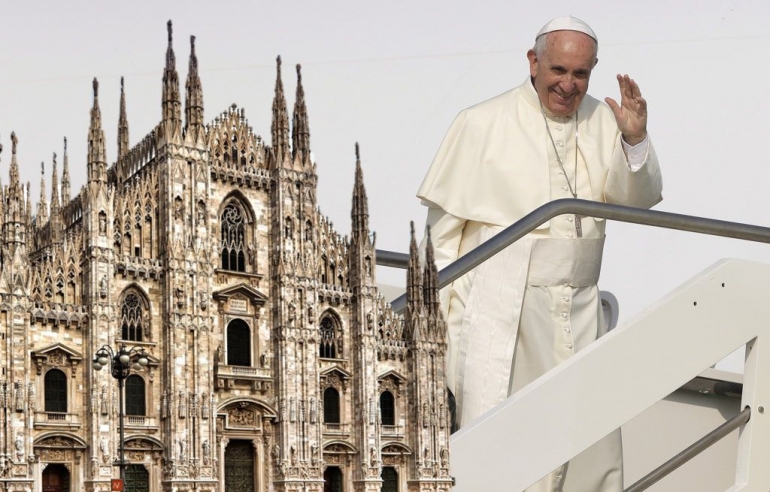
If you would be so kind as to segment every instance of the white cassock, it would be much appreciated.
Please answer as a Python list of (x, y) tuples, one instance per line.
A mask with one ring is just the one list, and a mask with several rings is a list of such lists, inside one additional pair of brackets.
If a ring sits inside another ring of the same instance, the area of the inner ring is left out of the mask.
[[(627, 151), (637, 165), (631, 170), (614, 116), (608, 106), (586, 94), (577, 112), (577, 118), (547, 116), (553, 142), (549, 138), (536, 91), (528, 78), (522, 85), (460, 113), (451, 126), (417, 194), (429, 208), (428, 220), (439, 270), (548, 201), (572, 197), (567, 179), (580, 198), (647, 208), (661, 201), (662, 182), (657, 159), (650, 140)], [(462, 427), (604, 334), (598, 284), (605, 229), (605, 220), (567, 215), (556, 217), (441, 291), (442, 308), (448, 324), (447, 384), (457, 398), (458, 422)], [(622, 491), (622, 451), (619, 429), (527, 490), (585, 492)], [(582, 238), (576, 235), (576, 220), (582, 223)], [(556, 157), (558, 151), (566, 176)]]

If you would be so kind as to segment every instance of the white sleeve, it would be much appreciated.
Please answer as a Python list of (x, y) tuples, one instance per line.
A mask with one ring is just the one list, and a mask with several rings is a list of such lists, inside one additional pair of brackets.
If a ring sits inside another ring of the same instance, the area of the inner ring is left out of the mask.
[(634, 146), (629, 145), (621, 136), (621, 142), (625, 153), (627, 157), (628, 166), (631, 171), (634, 172), (638, 171), (643, 165), (647, 158), (649, 147), (649, 134), (643, 141)]

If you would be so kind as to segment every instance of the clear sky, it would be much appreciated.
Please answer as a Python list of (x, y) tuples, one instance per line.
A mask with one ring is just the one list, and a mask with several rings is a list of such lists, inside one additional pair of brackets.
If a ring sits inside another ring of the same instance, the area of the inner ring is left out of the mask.
[[(181, 81), (186, 77), (190, 35), (195, 35), (207, 122), (234, 102), (243, 108), (255, 131), (269, 141), (276, 55), (282, 55), (288, 103), (293, 106), (295, 82), (294, 64), (302, 63), (313, 150), (319, 170), (318, 204), (344, 235), (349, 231), (355, 142), (360, 142), (371, 217), (379, 248), (407, 251), (410, 219), (422, 228), (425, 212), (414, 195), (450, 122), (459, 110), (516, 86), (527, 77), (526, 52), (539, 28), (553, 16), (572, 14), (589, 22), (600, 38), (599, 63), (592, 76), (589, 92), (599, 98), (618, 95), (614, 74), (627, 73), (636, 79), (649, 103), (651, 134), (664, 170), (664, 200), (657, 209), (770, 226), (770, 158), (766, 143), (770, 137), (768, 82), (770, 78), (770, 2), (759, 0), (650, 0), (646, 2), (438, 0), (370, 2), (316, 1), (249, 2), (244, 1), (14, 2), (2, 0), (0, 20), (0, 142), (6, 147), (0, 158), (0, 175), (7, 184), (11, 130), (18, 136), (22, 180), (30, 181), (37, 202), (41, 160), (45, 162), (49, 188), (52, 152), (62, 153), (62, 137), (68, 136), (73, 193), (84, 183), (92, 77), (99, 77), (102, 115), (108, 142), (108, 162), (115, 161), (120, 76), (125, 76), (131, 145), (138, 143), (160, 119), (161, 80), (166, 46), (166, 20), (174, 21), (174, 47)], [(770, 261), (770, 247), (610, 223), (601, 286), (619, 297), (622, 321), (723, 256)], [(403, 273), (380, 270), (380, 280), (402, 284)]]

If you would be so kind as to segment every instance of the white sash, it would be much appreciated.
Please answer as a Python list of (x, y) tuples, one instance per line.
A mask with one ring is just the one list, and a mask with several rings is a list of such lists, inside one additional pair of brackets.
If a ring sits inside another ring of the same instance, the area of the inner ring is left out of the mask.
[[(582, 239), (523, 238), (477, 267), (475, 275), (463, 314), (457, 365), (457, 420), (461, 426), (471, 421), (507, 398), (517, 334), (526, 285), (558, 285), (566, 283), (574, 287), (595, 285), (599, 277), (604, 238)], [(490, 228), (488, 236), (496, 235), (502, 228)]]

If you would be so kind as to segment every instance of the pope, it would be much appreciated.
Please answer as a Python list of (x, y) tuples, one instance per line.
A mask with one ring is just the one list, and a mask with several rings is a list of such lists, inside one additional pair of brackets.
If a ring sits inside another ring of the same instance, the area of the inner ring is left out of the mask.
[[(598, 60), (598, 37), (586, 23), (574, 17), (559, 17), (548, 22), (537, 34), (533, 48), (528, 51), (529, 75), (521, 85), (461, 112), (450, 127), (416, 196), (428, 207), (427, 224), (431, 231), (437, 267), (444, 267), (546, 202), (562, 198), (577, 198), (648, 208), (662, 200), (662, 181), (657, 157), (647, 130), (647, 104), (637, 83), (627, 75), (617, 75), (621, 102), (607, 97), (603, 103), (587, 94), (591, 73)], [(447, 384), (457, 399), (457, 421), (462, 427), (591, 343), (605, 332), (598, 286), (605, 232), (604, 219), (566, 215), (554, 218), (441, 291), (442, 310), (448, 326)], [(623, 485), (620, 433), (619, 429), (535, 484), (527, 491), (622, 491)]]

